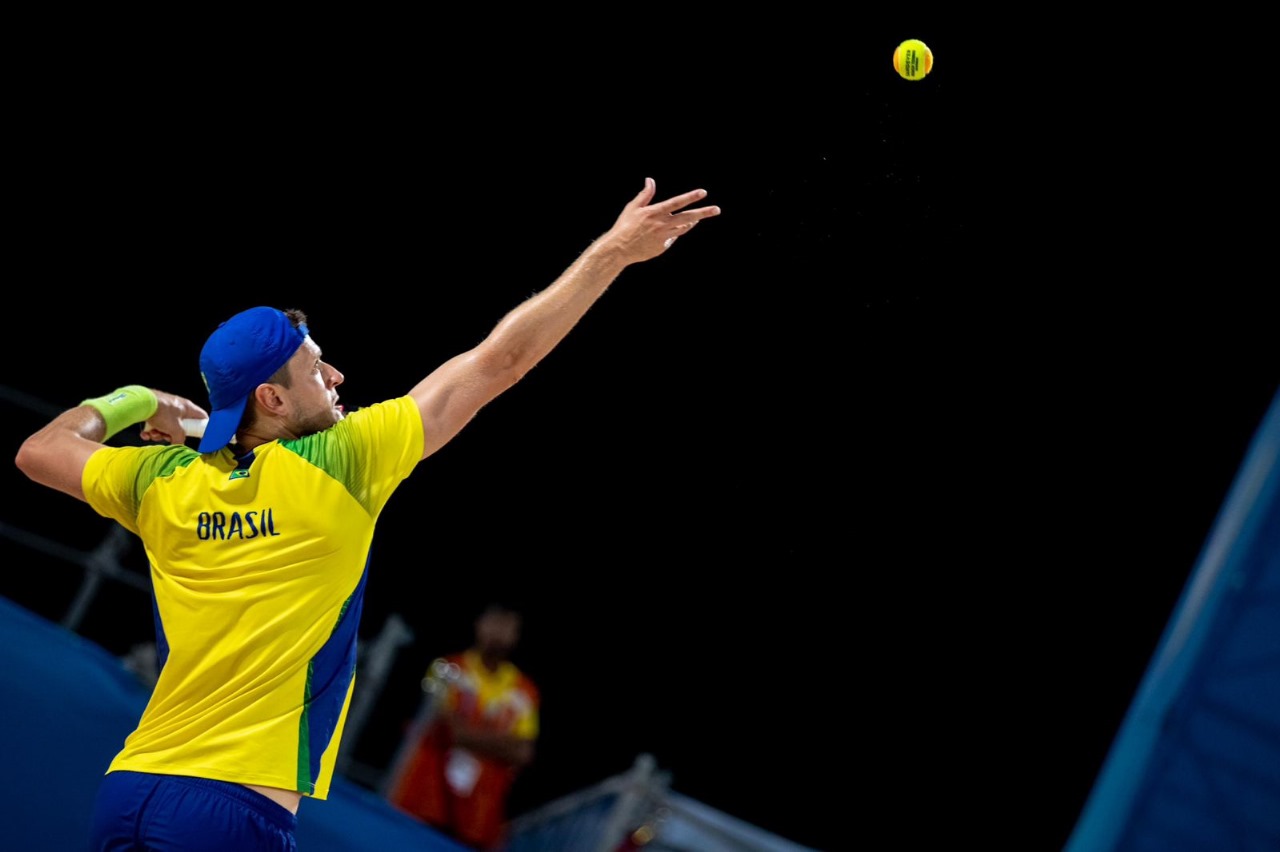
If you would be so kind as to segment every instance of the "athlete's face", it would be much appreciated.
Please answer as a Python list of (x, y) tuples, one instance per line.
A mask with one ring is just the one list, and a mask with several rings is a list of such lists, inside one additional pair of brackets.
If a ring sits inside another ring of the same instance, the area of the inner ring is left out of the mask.
[(322, 431), (342, 420), (344, 416), (343, 408), (339, 403), (337, 388), (345, 379), (342, 373), (322, 360), (320, 349), (309, 336), (290, 360), (291, 385), (288, 390), (291, 419), (291, 431), (300, 437)]

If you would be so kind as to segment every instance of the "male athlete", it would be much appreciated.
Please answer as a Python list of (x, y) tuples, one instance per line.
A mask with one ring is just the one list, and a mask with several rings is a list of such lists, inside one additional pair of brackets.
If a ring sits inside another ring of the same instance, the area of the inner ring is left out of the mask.
[[(489, 402), (516, 383), (560, 342), (627, 266), (661, 255), (700, 221), (720, 214), (717, 206), (690, 207), (707, 195), (699, 188), (654, 204), (655, 182), (647, 178), (643, 189), (626, 204), (615, 221), (551, 284), (510, 311), (476, 347), (450, 358), (402, 395), (344, 415), (337, 390), (345, 376), (324, 360), (301, 311), (258, 306), (236, 314), (212, 331), (199, 356), (211, 410), (187, 399), (140, 385), (126, 385), (63, 412), (21, 444), (15, 463), (29, 479), (77, 498), (140, 537), (150, 564), (160, 672), (148, 705), (102, 779), (92, 820), (93, 850), (296, 850), (297, 808), (302, 797), (327, 798), (354, 681), (357, 633), (375, 523), (392, 493), (421, 461), (443, 447)], [(145, 447), (112, 447), (103, 442), (138, 423)], [(185, 421), (208, 419), (197, 450), (186, 446)]]

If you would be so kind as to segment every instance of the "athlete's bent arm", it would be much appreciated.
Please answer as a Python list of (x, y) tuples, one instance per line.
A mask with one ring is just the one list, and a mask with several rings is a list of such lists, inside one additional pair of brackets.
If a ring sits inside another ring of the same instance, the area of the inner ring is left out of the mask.
[[(87, 401), (60, 414), (24, 441), (15, 458), (15, 465), (31, 480), (84, 501), (82, 474), (89, 457), (104, 446), (107, 439), (122, 429), (144, 422), (148, 424), (141, 434), (144, 440), (185, 440), (180, 419), (207, 419), (208, 411), (188, 399), (156, 390), (149, 390), (154, 397), (154, 408), (145, 396), (131, 409), (111, 416), (119, 421), (111, 425), (101, 409)], [(135, 407), (147, 403), (147, 408)]]
[(424, 420), (424, 459), (445, 445), (487, 404), (518, 381), (559, 343), (627, 266), (653, 258), (670, 248), (673, 242), (703, 219), (720, 214), (718, 206), (683, 209), (707, 195), (699, 188), (651, 205), (656, 183), (647, 177), (644, 188), (626, 205), (611, 228), (595, 240), (553, 283), (509, 312), (479, 345), (446, 361), (411, 390)]

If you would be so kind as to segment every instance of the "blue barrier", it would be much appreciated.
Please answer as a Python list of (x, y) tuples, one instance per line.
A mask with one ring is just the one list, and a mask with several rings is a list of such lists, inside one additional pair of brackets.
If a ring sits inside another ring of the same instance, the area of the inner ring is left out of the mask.
[(1277, 395), (1254, 438), (1190, 578), (1155, 651), (1064, 852), (1202, 852), (1206, 850), (1280, 850), (1280, 399)]

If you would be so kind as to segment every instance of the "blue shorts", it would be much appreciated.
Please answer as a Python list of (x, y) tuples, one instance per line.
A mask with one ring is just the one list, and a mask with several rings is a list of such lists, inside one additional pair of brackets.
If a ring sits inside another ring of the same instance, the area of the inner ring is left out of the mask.
[(100, 785), (94, 804), (90, 849), (96, 852), (127, 852), (131, 850), (180, 850), (184, 852), (252, 852), (296, 852), (296, 815), (265, 796), (239, 784), (199, 778), (124, 771), (107, 772)]

